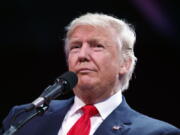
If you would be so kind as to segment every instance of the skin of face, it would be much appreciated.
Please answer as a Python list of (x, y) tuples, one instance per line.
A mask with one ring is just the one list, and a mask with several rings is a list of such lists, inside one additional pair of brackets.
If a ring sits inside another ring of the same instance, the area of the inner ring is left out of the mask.
[(107, 29), (100, 27), (95, 27), (87, 25), (80, 25), (75, 28), (69, 36), (68, 39), (69, 39), (67, 44), (69, 48), (69, 52), (67, 60), (68, 62), (69, 71), (72, 71), (76, 73), (78, 77), (78, 83), (73, 90), (76, 96), (83, 100), (86, 104), (93, 104), (104, 100), (114, 94), (119, 90), (120, 81), (119, 76), (127, 72), (127, 68), (121, 64), (119, 55), (120, 51), (118, 51), (117, 42), (117, 37), (115, 32), (112, 28)]

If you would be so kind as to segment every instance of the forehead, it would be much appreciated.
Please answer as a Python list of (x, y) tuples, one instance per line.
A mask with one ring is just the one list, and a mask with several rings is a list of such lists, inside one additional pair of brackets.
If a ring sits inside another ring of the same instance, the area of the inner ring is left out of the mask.
[(109, 40), (114, 40), (115, 34), (115, 33), (112, 28), (108, 27), (110, 28), (106, 28), (98, 26), (84, 25), (79, 25), (81, 26), (77, 26), (73, 29), (71, 31), (69, 34), (69, 35), (68, 39), (73, 40), (73, 39), (84, 38), (84, 39), (93, 38), (95, 40), (102, 40), (100, 39)]

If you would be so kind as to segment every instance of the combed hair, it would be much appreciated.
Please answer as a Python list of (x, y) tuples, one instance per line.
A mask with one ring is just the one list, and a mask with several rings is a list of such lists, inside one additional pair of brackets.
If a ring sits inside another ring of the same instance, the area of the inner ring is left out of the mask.
[(120, 78), (121, 86), (122, 86), (121, 89), (123, 91), (127, 89), (129, 85), (129, 82), (132, 76), (137, 59), (134, 54), (134, 46), (136, 38), (135, 32), (133, 27), (125, 21), (109, 15), (107, 15), (100, 13), (88, 13), (86, 14), (74, 19), (66, 28), (67, 34), (66, 32), (65, 43), (65, 53), (67, 57), (69, 52), (68, 44), (68, 40), (71, 34), (77, 26), (84, 25), (88, 25), (96, 27), (110, 28), (114, 29), (117, 34), (117, 40), (119, 50), (120, 58), (121, 56), (123, 61), (130, 60), (131, 60), (131, 64), (130, 67), (129, 72), (124, 75)]

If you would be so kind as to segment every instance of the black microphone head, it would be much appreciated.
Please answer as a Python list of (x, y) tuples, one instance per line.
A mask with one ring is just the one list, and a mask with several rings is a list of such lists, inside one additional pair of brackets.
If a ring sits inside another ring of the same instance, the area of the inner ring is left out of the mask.
[(73, 72), (69, 71), (71, 72), (67, 72), (61, 75), (58, 79), (67, 81), (67, 87), (66, 85), (67, 90), (70, 90), (74, 88), (78, 81), (78, 79), (77, 75)]

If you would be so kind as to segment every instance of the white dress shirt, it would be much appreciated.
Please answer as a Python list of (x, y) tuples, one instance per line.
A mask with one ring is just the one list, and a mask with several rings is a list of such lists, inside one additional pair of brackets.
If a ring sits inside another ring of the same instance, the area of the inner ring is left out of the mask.
[[(99, 114), (90, 118), (91, 124), (90, 134), (88, 135), (93, 135), (96, 130), (100, 125), (110, 114), (110, 113), (118, 107), (122, 101), (122, 94), (120, 89), (117, 93), (105, 100), (94, 105), (97, 109), (99, 112)], [(76, 96), (75, 95), (74, 103), (70, 109), (67, 113), (64, 119), (61, 127), (58, 133), (58, 135), (67, 135), (68, 132), (75, 123), (82, 115), (81, 107), (82, 107), (86, 104)]]

